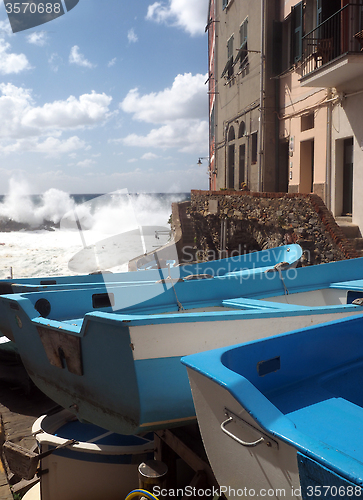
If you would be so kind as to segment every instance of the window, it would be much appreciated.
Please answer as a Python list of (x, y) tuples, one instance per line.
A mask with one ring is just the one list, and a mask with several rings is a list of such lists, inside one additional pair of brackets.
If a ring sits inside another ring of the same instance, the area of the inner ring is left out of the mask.
[(241, 68), (245, 67), (248, 63), (247, 39), (248, 18), (243, 21), (243, 22), (240, 27), (239, 32), (240, 43), (239, 46), (240, 47), (234, 62), (235, 66), (239, 60), (240, 64), (240, 68)]
[(238, 138), (242, 138), (245, 134), (246, 130), (246, 126), (244, 121), (241, 121), (240, 126), (239, 124), (239, 129)]
[(232, 141), (235, 140), (235, 131), (233, 125), (231, 125), (228, 132), (228, 141)]
[(257, 157), (258, 137), (258, 133), (256, 132), (252, 134), (251, 139), (251, 149), (252, 147), (251, 156), (251, 163), (255, 164), (256, 162), (257, 164)]
[(228, 4), (228, 0), (222, 0), (222, 9), (225, 10)]
[(302, 34), (303, 28), (303, 3), (301, 2), (292, 7), (292, 51), (292, 59), (293, 63), (298, 62), (302, 57), (302, 38), (303, 32)]
[(302, 116), (301, 117), (301, 131), (309, 130), (313, 128), (314, 128), (314, 113), (310, 113)]
[(225, 76), (227, 76), (229, 80), (233, 75), (233, 51), (234, 41), (234, 37), (233, 35), (228, 39), (227, 44), (227, 62), (225, 67), (221, 75), (221, 79)]
[(210, 140), (212, 143), (215, 138), (215, 109), (214, 104), (212, 110), (210, 117)]

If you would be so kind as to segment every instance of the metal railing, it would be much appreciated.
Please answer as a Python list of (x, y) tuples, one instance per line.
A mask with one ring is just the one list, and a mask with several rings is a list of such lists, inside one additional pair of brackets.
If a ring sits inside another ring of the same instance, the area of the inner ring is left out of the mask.
[(349, 3), (302, 38), (302, 76), (305, 76), (330, 62), (344, 54), (353, 53), (360, 53), (363, 49), (363, 5), (359, 4)]

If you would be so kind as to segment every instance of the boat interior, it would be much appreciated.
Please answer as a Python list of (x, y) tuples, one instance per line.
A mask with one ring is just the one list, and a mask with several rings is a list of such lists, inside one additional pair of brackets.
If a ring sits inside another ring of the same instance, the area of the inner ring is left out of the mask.
[(333, 453), (343, 454), (338, 460), (343, 464), (345, 458), (350, 456), (363, 463), (363, 435), (357, 431), (357, 423), (363, 419), (363, 387), (361, 383), (363, 372), (363, 315), (357, 317), (341, 320), (250, 343), (225, 350), (220, 359), (222, 365), (243, 378), (249, 385), (249, 390), (243, 391), (243, 385), (239, 385), (240, 391), (234, 395), (244, 409), (255, 416), (256, 421), (267, 431), (291, 443), (303, 452), (319, 453), (320, 446), (325, 447), (325, 456), (329, 455), (326, 450), (331, 449)]

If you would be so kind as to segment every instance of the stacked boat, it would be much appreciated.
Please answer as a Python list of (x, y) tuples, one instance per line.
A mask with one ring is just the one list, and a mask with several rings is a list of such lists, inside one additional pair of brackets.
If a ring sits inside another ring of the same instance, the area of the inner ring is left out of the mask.
[[(307, 267), (295, 267), (302, 251), (297, 244), (218, 261), (108, 275), (44, 283), (31, 281), (7, 283), (10, 293), (0, 296), (0, 330), (15, 342), (25, 368), (36, 385), (53, 400), (81, 420), (122, 435), (138, 435), (150, 431), (188, 424), (197, 418), (211, 465), (220, 484), (233, 486), (237, 490), (245, 487), (256, 488), (284, 489), (286, 497), (307, 498), (300, 489), (309, 474), (311, 464), (318, 469), (322, 466), (339, 477), (361, 487), (352, 470), (346, 474), (342, 463), (334, 463), (334, 456), (322, 458), (323, 448), (334, 447), (334, 439), (313, 446), (314, 439), (318, 440), (319, 426), (329, 411), (339, 411), (324, 405), (325, 399), (337, 398), (332, 388), (336, 382), (342, 386), (341, 398), (346, 398), (350, 386), (353, 399), (355, 391), (351, 384), (352, 377), (359, 375), (360, 349), (359, 325), (363, 325), (363, 259), (353, 259)], [(225, 474), (228, 455), (238, 460), (238, 473)], [(351, 408), (358, 403), (349, 398), (342, 411), (357, 419), (359, 411)], [(341, 454), (354, 454), (353, 445), (342, 449)], [(354, 374), (343, 375), (351, 365), (356, 367)], [(332, 425), (325, 432), (339, 431)]]

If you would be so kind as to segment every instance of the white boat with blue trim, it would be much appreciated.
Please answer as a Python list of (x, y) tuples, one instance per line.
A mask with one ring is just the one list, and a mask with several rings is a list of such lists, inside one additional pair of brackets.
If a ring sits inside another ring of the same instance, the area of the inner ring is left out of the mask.
[[(287, 267), (296, 265), (302, 255), (302, 248), (296, 244), (291, 244), (269, 249), (207, 262), (191, 262), (178, 265), (163, 267), (156, 251), (155, 258), (159, 265), (154, 269), (148, 269), (118, 273), (110, 273), (106, 272), (86, 275), (22, 278), (0, 280), (0, 295), (16, 293), (48, 291), (71, 289), (95, 288), (104, 286), (133, 285), (142, 283), (151, 284), (161, 280), (165, 280), (165, 287), (171, 287), (174, 280), (198, 277), (228, 275), (232, 273), (243, 273), (243, 275), (262, 272), (280, 265)], [(12, 340), (12, 335), (0, 300), (0, 332)]]
[(17, 294), (1, 297), (23, 364), (36, 385), (46, 394), (63, 407), (71, 409), (79, 418), (122, 434), (135, 434), (145, 431), (186, 424), (196, 418), (186, 370), (179, 361), (182, 356), (287, 332), (293, 328), (300, 328), (362, 313), (361, 298), (363, 294), (363, 259), (352, 259), (338, 262), (275, 272), (223, 276), (200, 280), (179, 280), (166, 289), (165, 283), (106, 288)]
[(360, 498), (363, 494), (363, 438), (361, 432), (361, 423), (363, 419), (363, 314), (274, 337), (188, 356), (182, 360), (187, 369), (202, 438), (210, 462), (219, 485), (229, 485), (226, 496), (231, 499), (240, 497), (238, 492), (245, 491), (248, 496), (268, 496), (279, 499), (338, 498)]

